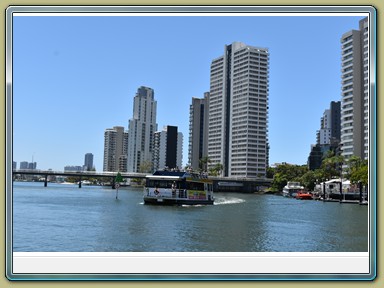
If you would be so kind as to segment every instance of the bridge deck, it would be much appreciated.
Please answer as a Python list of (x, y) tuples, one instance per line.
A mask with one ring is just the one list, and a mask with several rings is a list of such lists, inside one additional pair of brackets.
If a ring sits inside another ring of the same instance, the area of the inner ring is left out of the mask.
[[(40, 170), (13, 170), (13, 174), (28, 175), (41, 175), (48, 176), (52, 175), (53, 176), (65, 176), (98, 177), (116, 177), (117, 173), (118, 172), (106, 172), (84, 171), (79, 172), (69, 171), (62, 171)], [(144, 173), (135, 173), (127, 172), (129, 173), (124, 172), (120, 172), (121, 176), (124, 178), (145, 178), (145, 177), (150, 174)]]

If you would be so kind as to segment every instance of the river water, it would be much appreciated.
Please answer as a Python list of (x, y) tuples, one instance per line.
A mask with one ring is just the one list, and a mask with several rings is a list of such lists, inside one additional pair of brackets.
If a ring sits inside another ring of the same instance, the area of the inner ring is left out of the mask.
[(83, 186), (80, 190), (77, 185), (49, 183), (47, 188), (42, 183), (15, 182), (13, 186), (13, 252), (20, 252), (249, 252), (368, 252), (368, 207), (355, 204), (344, 204), (316, 201), (297, 200), (276, 195), (264, 195), (233, 193), (216, 193), (214, 206), (191, 206), (171, 207), (143, 205), (142, 188), (125, 187), (119, 189), (116, 200), (116, 191), (109, 187)]

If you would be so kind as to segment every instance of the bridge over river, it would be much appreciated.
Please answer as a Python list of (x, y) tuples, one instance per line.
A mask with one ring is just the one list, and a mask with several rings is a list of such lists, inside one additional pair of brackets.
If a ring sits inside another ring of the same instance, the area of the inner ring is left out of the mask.
[[(13, 175), (40, 175), (44, 177), (44, 187), (47, 187), (48, 179), (49, 176), (64, 176), (79, 177), (79, 188), (81, 188), (82, 183), (82, 179), (86, 177), (96, 177), (94, 178), (104, 177), (111, 178), (110, 183), (114, 183), (111, 185), (114, 186), (115, 179), (117, 175), (117, 172), (107, 172), (85, 171), (78, 172), (76, 171), (61, 171), (43, 170), (22, 169), (18, 170), (13, 170)], [(120, 172), (122, 178), (129, 178), (144, 179), (150, 173), (142, 173), (124, 172)]]
[[(213, 188), (215, 192), (240, 192), (251, 193), (256, 192), (271, 186), (272, 179), (264, 178), (248, 178), (226, 177), (209, 177), (213, 182)], [(70, 171), (35, 170), (28, 169), (22, 170), (12, 170), (13, 178), (17, 175), (41, 175), (44, 179), (44, 187), (47, 187), (49, 176), (67, 176), (78, 177), (79, 188), (81, 188), (82, 180), (86, 177), (96, 177), (94, 178), (105, 177), (110, 178), (111, 187), (114, 188), (117, 172), (107, 172), (85, 171), (78, 172)], [(144, 179), (149, 173), (120, 172), (122, 178), (129, 178)]]

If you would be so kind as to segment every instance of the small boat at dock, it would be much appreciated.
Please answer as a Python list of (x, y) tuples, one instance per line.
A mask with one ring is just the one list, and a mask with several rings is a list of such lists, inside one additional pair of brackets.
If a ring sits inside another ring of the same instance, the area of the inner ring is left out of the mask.
[(203, 175), (178, 171), (157, 171), (152, 175), (146, 176), (146, 184), (144, 188), (144, 204), (167, 205), (212, 205), (214, 202), (212, 181)]
[(311, 193), (303, 191), (301, 191), (297, 193), (296, 198), (296, 199), (303, 200), (313, 200), (313, 195)]
[(283, 187), (282, 195), (286, 197), (296, 197), (298, 193), (304, 189), (304, 187), (299, 184), (301, 183), (297, 182), (287, 182), (287, 185)]

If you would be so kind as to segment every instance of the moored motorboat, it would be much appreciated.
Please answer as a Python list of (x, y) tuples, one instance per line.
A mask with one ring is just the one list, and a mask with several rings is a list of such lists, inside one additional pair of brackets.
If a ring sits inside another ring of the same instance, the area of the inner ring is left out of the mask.
[(214, 202), (212, 181), (205, 176), (198, 174), (194, 174), (186, 172), (174, 171), (156, 171), (153, 175), (146, 176), (146, 184), (144, 188), (144, 204), (169, 205), (212, 205)]
[(288, 197), (296, 197), (297, 194), (305, 188), (299, 184), (301, 183), (297, 182), (291, 182), (287, 182), (287, 183), (286, 187), (285, 185), (282, 192), (283, 196)]
[(313, 200), (313, 195), (311, 193), (303, 191), (299, 191), (296, 196), (296, 199), (303, 200)]

